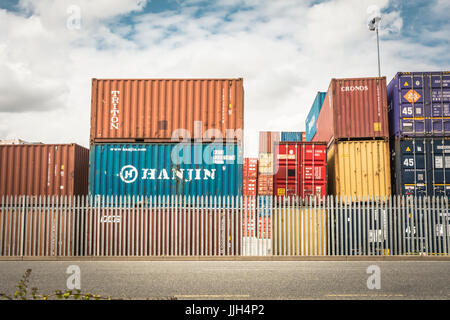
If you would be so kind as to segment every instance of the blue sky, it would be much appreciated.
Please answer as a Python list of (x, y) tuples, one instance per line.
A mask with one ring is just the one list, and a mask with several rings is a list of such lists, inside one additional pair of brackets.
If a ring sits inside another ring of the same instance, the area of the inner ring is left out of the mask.
[[(218, 0), (211, 1), (191, 0), (123, 0), (119, 1), (103, 0), (1, 0), (0, 5), (0, 117), (0, 137), (47, 142), (75, 142), (88, 146), (90, 119), (90, 79), (105, 77), (244, 77), (245, 101), (246, 155), (255, 155), (257, 132), (261, 130), (299, 131), (304, 129), (304, 121), (317, 91), (326, 91), (331, 78), (377, 75), (376, 37), (367, 27), (368, 8), (376, 4), (383, 15), (381, 31), (381, 52), (382, 72), (389, 80), (399, 71), (450, 70), (450, 0), (425, 0), (411, 1), (389, 0)], [(37, 128), (34, 123), (47, 123)]]

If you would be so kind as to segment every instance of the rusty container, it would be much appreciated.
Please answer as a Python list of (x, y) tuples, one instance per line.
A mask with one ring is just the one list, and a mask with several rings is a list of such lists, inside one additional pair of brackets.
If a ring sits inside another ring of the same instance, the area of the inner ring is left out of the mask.
[(210, 141), (222, 138), (228, 141), (242, 141), (244, 99), (243, 78), (236, 79), (92, 79), (91, 119), (91, 143), (112, 142), (166, 142), (183, 140), (187, 141), (196, 140)]
[(0, 145), (0, 202), (2, 196), (17, 196), (21, 195), (36, 196), (63, 196), (84, 195), (88, 193), (89, 150), (76, 144), (31, 144), (27, 145)]
[(386, 77), (374, 78), (332, 79), (317, 121), (317, 131), (313, 139), (314, 142), (327, 142), (329, 146), (334, 140), (368, 139), (379, 138), (389, 138), (387, 99)]

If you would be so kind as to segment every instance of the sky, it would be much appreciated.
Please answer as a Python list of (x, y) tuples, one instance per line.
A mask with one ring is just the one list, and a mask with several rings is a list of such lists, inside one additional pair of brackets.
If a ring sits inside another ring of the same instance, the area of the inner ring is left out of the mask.
[(243, 78), (245, 91), (244, 112), (245, 156), (256, 156), (258, 151), (258, 131), (304, 131), (306, 117), (318, 91), (326, 91), (332, 78), (378, 76), (376, 34), (368, 30), (367, 21), (375, 14), (381, 14), (380, 36), (381, 72), (389, 82), (398, 71), (429, 71), (450, 70), (450, 1), (446, 0), (226, 0), (94, 0), (0, 0), (0, 139), (21, 139), (34, 142), (55, 143), (76, 143), (89, 147), (91, 78)]

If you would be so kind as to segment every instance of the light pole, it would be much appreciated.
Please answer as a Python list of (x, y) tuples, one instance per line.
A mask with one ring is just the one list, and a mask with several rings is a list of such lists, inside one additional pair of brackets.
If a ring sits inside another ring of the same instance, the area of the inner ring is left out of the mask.
[(380, 55), (379, 42), (379, 25), (381, 20), (381, 16), (377, 16), (370, 20), (368, 25), (370, 31), (376, 31), (377, 38), (377, 42), (378, 60), (378, 69), (379, 77), (381, 77)]

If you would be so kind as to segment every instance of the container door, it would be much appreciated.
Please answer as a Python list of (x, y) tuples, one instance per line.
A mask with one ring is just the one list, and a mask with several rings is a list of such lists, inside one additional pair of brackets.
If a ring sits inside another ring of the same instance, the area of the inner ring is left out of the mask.
[(426, 195), (427, 191), (427, 174), (425, 169), (426, 167), (425, 147), (423, 139), (417, 139), (413, 140), (403, 140), (400, 144), (401, 149), (400, 152), (400, 170), (397, 174), (402, 176), (402, 184), (401, 189), (403, 195)]
[(429, 143), (428, 149), (427, 149), (430, 160), (429, 159), (430, 164), (428, 167), (428, 180), (430, 181), (428, 191), (429, 189), (429, 195), (436, 196), (450, 196), (450, 140), (438, 139), (432, 139)]
[(427, 92), (424, 82), (425, 81), (423, 74), (421, 75), (402, 75), (399, 80), (400, 93), (401, 97), (400, 114), (401, 121), (400, 126), (401, 132), (405, 135), (410, 136), (423, 135), (425, 134), (426, 126), (425, 119), (430, 115), (430, 106), (429, 101), (427, 104), (426, 96)]
[(326, 147), (323, 145), (303, 145), (301, 152), (300, 182), (301, 182), (300, 190), (301, 190), (300, 194), (302, 197), (315, 196), (322, 196), (326, 195), (326, 161), (327, 163), (326, 154)]
[(433, 74), (428, 77), (429, 84), (428, 85), (428, 101), (430, 104), (429, 129), (432, 134), (437, 136), (441, 135), (444, 136), (450, 134), (450, 75), (446, 75), (442, 74)]
[(294, 144), (289, 145), (278, 145), (277, 161), (278, 163), (278, 170), (275, 175), (275, 196), (296, 196), (300, 195), (299, 190), (300, 173), (299, 170), (299, 151), (302, 145)]

